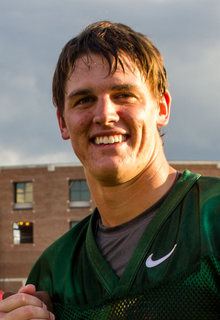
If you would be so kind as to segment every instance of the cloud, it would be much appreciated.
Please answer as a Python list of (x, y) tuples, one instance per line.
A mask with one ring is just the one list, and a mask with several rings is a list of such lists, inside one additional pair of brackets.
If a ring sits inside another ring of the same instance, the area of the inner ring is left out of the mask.
[(134, 3), (123, 0), (119, 1), (111, 0), (101, 0), (73, 2), (72, 0), (31, 0), (19, 0), (15, 1), (1, 0), (0, 7), (0, 68), (1, 72), (0, 83), (0, 165), (31, 163), (66, 162), (76, 158), (71, 149), (71, 145), (61, 140), (51, 96), (51, 83), (55, 66), (59, 55), (62, 48), (69, 39), (74, 36), (90, 23), (100, 20), (110, 20), (114, 22), (121, 22), (129, 25), (136, 30), (148, 35), (162, 52), (168, 73), (171, 93), (173, 98), (170, 124), (167, 128), (167, 136), (165, 142), (165, 150), (169, 160), (219, 160), (219, 111), (220, 89), (219, 63), (220, 49), (219, 41), (220, 35), (220, 2), (216, 0), (207, 1), (203, 0), (138, 0)]

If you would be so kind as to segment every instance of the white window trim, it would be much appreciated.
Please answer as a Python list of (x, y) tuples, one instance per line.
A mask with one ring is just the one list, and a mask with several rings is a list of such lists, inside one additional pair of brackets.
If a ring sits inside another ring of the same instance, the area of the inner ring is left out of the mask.
[(69, 205), (71, 209), (72, 208), (84, 208), (82, 207), (86, 208), (90, 207), (90, 201), (70, 201)]
[(32, 202), (28, 202), (26, 203), (14, 203), (14, 209), (32, 209), (33, 207), (33, 203)]

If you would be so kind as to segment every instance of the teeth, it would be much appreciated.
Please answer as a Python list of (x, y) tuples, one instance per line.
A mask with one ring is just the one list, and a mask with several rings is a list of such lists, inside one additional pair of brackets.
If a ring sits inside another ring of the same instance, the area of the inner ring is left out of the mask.
[(103, 140), (103, 144), (108, 144), (109, 142), (109, 141), (108, 137), (105, 136)]
[(115, 141), (112, 135), (111, 137), (110, 135), (109, 139), (108, 139), (110, 144), (113, 144)]
[(115, 135), (113, 136), (96, 137), (95, 140), (95, 144), (99, 145), (100, 144), (110, 144), (119, 143), (126, 140), (126, 137), (122, 135)]

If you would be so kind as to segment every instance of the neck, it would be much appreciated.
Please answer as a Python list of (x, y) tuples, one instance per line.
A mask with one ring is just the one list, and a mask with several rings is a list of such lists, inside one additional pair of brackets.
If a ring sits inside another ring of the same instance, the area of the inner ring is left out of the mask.
[(104, 186), (96, 181), (86, 172), (88, 182), (94, 200), (100, 213), (103, 225), (108, 226), (115, 226), (126, 222), (132, 219), (150, 207), (160, 199), (171, 187), (175, 180), (176, 174), (176, 170), (169, 166), (165, 158), (159, 163), (155, 161), (149, 165), (147, 169), (142, 172), (136, 177), (131, 180), (124, 183), (113, 186)]

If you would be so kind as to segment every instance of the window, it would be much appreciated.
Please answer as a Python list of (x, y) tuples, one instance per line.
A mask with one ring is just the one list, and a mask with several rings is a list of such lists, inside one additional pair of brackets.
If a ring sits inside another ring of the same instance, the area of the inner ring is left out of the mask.
[(33, 183), (31, 182), (18, 182), (14, 184), (14, 193), (15, 197), (14, 204), (14, 209), (29, 209), (33, 208)]
[(74, 227), (78, 222), (79, 221), (72, 221), (68, 222), (70, 223), (70, 229)]
[(87, 184), (86, 180), (70, 180), (70, 207), (90, 207), (90, 193), (89, 188)]
[(20, 222), (16, 223), (13, 223), (13, 244), (17, 245), (27, 243), (33, 243), (33, 223), (31, 222)]

